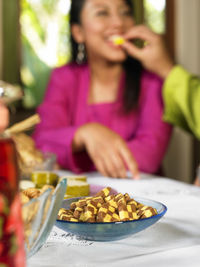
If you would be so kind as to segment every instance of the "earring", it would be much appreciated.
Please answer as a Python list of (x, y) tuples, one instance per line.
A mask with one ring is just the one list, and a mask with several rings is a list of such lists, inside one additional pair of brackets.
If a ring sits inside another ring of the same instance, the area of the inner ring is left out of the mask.
[(78, 46), (78, 51), (76, 61), (78, 64), (82, 64), (84, 60), (85, 56), (85, 47), (83, 43), (79, 43)]

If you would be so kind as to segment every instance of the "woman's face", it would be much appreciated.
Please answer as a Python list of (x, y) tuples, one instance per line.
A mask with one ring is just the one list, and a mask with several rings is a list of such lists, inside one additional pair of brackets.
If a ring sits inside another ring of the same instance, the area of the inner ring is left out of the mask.
[(111, 41), (111, 37), (115, 35), (122, 35), (129, 29), (134, 25), (133, 15), (129, 7), (124, 0), (86, 0), (81, 14), (81, 25), (72, 26), (72, 33), (76, 41), (80, 43), (85, 43), (89, 60), (93, 60), (102, 59), (113, 62), (121, 62), (125, 60), (127, 56), (123, 49), (119, 46), (115, 46)]

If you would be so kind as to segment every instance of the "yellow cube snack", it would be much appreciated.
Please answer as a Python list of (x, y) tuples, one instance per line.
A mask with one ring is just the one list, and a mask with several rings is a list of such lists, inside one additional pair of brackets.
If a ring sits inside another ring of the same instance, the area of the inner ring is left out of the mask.
[(119, 36), (113, 36), (111, 39), (114, 45), (119, 46), (123, 44), (124, 44), (125, 40), (123, 37)]

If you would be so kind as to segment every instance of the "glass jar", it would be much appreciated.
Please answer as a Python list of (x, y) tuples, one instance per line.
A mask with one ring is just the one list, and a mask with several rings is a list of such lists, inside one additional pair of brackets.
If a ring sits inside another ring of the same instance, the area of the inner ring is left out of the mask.
[(9, 138), (0, 138), (0, 265), (5, 266), (25, 267), (25, 257), (24, 242), (23, 227), (21, 215), (21, 207), (18, 188), (19, 180), (15, 146), (13, 141)]

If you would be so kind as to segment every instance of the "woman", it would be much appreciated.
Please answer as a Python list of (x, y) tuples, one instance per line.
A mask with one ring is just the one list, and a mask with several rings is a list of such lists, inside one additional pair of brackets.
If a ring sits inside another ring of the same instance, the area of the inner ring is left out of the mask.
[(72, 61), (69, 65), (55, 69), (52, 73), (44, 101), (38, 110), (42, 120), (36, 129), (34, 136), (37, 145), (41, 150), (55, 152), (58, 157), (58, 163), (63, 167), (78, 173), (79, 172), (96, 170), (106, 176), (117, 177), (126, 177), (127, 168), (134, 178), (138, 178), (138, 169), (145, 172), (154, 173), (158, 171), (170, 137), (171, 127), (161, 120), (163, 109), (162, 105), (161, 92), (162, 81), (154, 75), (143, 70), (139, 62), (132, 58), (128, 57), (124, 49), (120, 46), (114, 45), (112, 41), (113, 36), (122, 36), (134, 26), (132, 0), (73, 0), (70, 14), (72, 49)]

